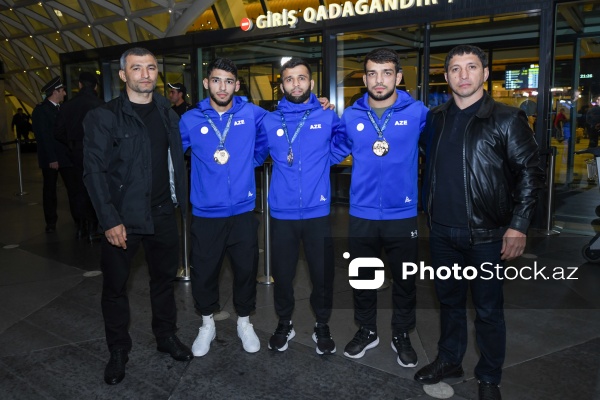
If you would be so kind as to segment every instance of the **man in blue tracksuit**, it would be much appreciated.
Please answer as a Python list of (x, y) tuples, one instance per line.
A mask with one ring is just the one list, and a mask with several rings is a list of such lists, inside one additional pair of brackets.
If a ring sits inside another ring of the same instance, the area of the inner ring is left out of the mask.
[[(417, 208), (418, 194), (417, 190), (418, 140), (426, 120), (427, 109), (420, 101), (416, 101), (405, 92), (396, 89), (402, 78), (397, 54), (392, 50), (381, 48), (372, 51), (365, 56), (363, 79), (368, 92), (343, 114), (341, 124), (342, 135), (334, 137), (332, 151), (335, 161), (340, 161), (350, 152), (353, 157), (353, 162), (350, 196), (349, 248), (351, 257), (381, 257), (381, 248), (385, 249), (393, 279), (392, 347), (398, 355), (397, 362), (404, 367), (413, 367), (417, 365), (417, 357), (407, 333), (415, 327), (416, 286), (414, 278), (402, 279), (402, 262), (416, 262), (418, 249)], [(377, 293), (375, 289), (354, 289), (355, 319), (360, 328), (343, 352), (349, 358), (360, 358), (369, 350), (379, 344), (376, 321), (377, 311)], [(372, 278), (373, 274), (363, 273), (368, 268), (359, 268), (359, 279)]]
[(336, 349), (327, 324), (331, 314), (333, 291), (334, 257), (329, 218), (330, 208), (330, 145), (332, 136), (339, 129), (339, 117), (331, 110), (322, 108), (317, 98), (311, 91), (314, 85), (309, 64), (301, 58), (292, 58), (281, 67), (281, 87), (284, 96), (276, 111), (270, 113), (264, 118), (256, 143), (256, 164), (261, 165), (269, 153), (273, 161), (273, 172), (268, 200), (270, 205), (273, 268), (275, 309), (279, 319), (278, 325), (268, 344), (269, 350), (286, 351), (289, 342), (295, 335), (291, 318), (294, 307), (294, 296), (293, 283), (299, 256), (299, 245), (302, 240), (313, 287), (310, 302), (316, 317), (313, 339), (317, 345), (316, 350), (317, 354), (333, 354)]
[(196, 108), (185, 113), (181, 118), (180, 128), (184, 153), (191, 149), (192, 170), (191, 185), (191, 198), (193, 217), (191, 227), (191, 282), (195, 306), (202, 316), (203, 322), (192, 348), (194, 356), (203, 356), (210, 350), (210, 344), (217, 334), (212, 314), (220, 309), (218, 285), (219, 274), (225, 253), (229, 255), (234, 276), (233, 301), (238, 317), (237, 331), (246, 352), (253, 353), (260, 349), (260, 343), (249, 321), (249, 314), (255, 309), (256, 297), (256, 279), (258, 263), (258, 221), (253, 214), (256, 198), (256, 188), (253, 161), (257, 128), (267, 112), (261, 108), (232, 95), (239, 89), (240, 83), (237, 76), (237, 68), (231, 60), (220, 58), (209, 63), (203, 84), (210, 97), (198, 103)]

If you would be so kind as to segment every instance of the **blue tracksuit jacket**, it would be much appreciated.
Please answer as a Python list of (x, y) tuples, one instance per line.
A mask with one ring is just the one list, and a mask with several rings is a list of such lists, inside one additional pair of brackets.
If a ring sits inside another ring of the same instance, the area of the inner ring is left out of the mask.
[(395, 103), (383, 114), (380, 120), (373, 111), (374, 120), (381, 126), (389, 113), (394, 112), (384, 132), (384, 137), (389, 144), (389, 153), (381, 157), (374, 154), (372, 148), (374, 142), (379, 138), (366, 112), (371, 109), (368, 102), (368, 93), (356, 101), (353, 106), (345, 110), (341, 120), (341, 134), (335, 137), (332, 143), (332, 154), (333, 162), (339, 162), (351, 152), (353, 159), (350, 195), (350, 215), (368, 220), (388, 220), (409, 218), (417, 215), (418, 191), (417, 182), (418, 178), (418, 144), (420, 133), (424, 127), (428, 110), (421, 101), (417, 101), (404, 91), (397, 90), (398, 97)]
[[(185, 113), (180, 120), (180, 128), (184, 152), (191, 148), (192, 171), (190, 195), (193, 215), (200, 217), (216, 218), (233, 216), (255, 209), (256, 191), (255, 175), (253, 160), (257, 128), (267, 112), (263, 109), (234, 96), (232, 107), (221, 116), (211, 107), (208, 98), (198, 103), (197, 107)], [(223, 165), (216, 163), (213, 156), (219, 145), (219, 138), (204, 114), (208, 115), (220, 132), (224, 133), (229, 117), (234, 114), (224, 145), (230, 156), (229, 161)]]

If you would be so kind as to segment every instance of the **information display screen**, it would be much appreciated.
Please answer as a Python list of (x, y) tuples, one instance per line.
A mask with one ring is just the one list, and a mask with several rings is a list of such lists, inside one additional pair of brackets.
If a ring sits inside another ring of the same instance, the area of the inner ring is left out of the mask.
[(507, 66), (505, 72), (505, 89), (509, 90), (520, 89), (533, 89), (538, 88), (539, 66), (536, 64), (529, 64), (527, 65), (519, 65)]

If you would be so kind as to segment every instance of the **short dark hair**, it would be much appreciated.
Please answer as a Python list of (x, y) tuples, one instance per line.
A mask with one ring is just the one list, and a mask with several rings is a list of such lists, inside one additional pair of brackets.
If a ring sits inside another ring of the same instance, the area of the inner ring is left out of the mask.
[(388, 48), (379, 48), (371, 51), (365, 56), (364, 61), (364, 68), (365, 74), (367, 71), (367, 62), (370, 61), (379, 64), (390, 62), (394, 64), (396, 73), (401, 72), (401, 68), (398, 55), (395, 51)]
[(209, 63), (207, 67), (206, 77), (208, 78), (211, 74), (214, 69), (218, 69), (226, 71), (232, 73), (237, 81), (238, 75), (238, 71), (237, 67), (233, 61), (229, 59), (225, 58), (217, 58)]
[(84, 88), (89, 88), (94, 89), (96, 86), (98, 82), (95, 74), (90, 72), (84, 71), (80, 73), (78, 81), (81, 83)]
[(448, 69), (450, 61), (454, 56), (461, 56), (467, 54), (473, 54), (477, 56), (481, 62), (483, 68), (488, 68), (488, 58), (486, 53), (480, 48), (476, 46), (470, 45), (459, 45), (450, 50), (446, 57), (444, 67), (445, 72), (448, 72)]
[(121, 56), (120, 59), (120, 68), (121, 70), (125, 70), (126, 66), (126, 58), (131, 55), (136, 56), (143, 56), (150, 55), (156, 59), (155, 55), (153, 53), (146, 49), (141, 47), (135, 47), (125, 51)]
[(292, 57), (292, 58), (283, 64), (280, 69), (280, 74), (281, 78), (283, 76), (283, 72), (287, 69), (291, 69), (301, 65), (306, 67), (308, 71), (310, 79), (312, 75), (312, 70), (308, 62), (305, 60), (301, 58), (297, 57)]

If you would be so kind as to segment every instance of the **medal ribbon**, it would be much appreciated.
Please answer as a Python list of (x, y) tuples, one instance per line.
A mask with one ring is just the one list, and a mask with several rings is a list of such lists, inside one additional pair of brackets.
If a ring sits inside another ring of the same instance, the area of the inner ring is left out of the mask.
[(291, 152), (292, 144), (295, 140), (309, 115), (311, 111), (312, 110), (307, 110), (302, 117), (297, 127), (291, 140), (289, 139), (287, 127), (285, 120), (285, 118), (283, 112), (281, 112), (281, 116), (282, 128), (284, 131), (287, 140), (289, 145), (289, 152)]
[(379, 140), (386, 140), (384, 139), (383, 138), (383, 133), (386, 128), (389, 121), (393, 113), (393, 110), (390, 111), (381, 127), (379, 127), (375, 120), (373, 116), (373, 112), (371, 110), (367, 110), (367, 114), (373, 126), (377, 132)]
[(224, 145), (226, 137), (230, 129), (230, 125), (234, 114), (230, 114), (230, 115), (223, 133), (221, 133), (212, 120), (205, 112), (204, 115), (207, 120), (213, 129), (216, 135), (219, 139), (219, 144), (218, 149), (224, 148)]

